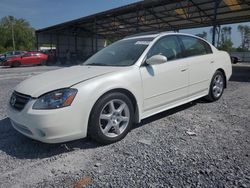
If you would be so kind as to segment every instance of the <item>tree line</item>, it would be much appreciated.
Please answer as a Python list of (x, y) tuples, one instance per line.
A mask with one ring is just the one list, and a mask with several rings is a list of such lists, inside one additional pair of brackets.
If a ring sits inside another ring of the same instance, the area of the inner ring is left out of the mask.
[[(239, 25), (237, 28), (237, 29), (240, 34), (240, 46), (237, 47), (233, 47), (232, 36), (232, 27), (228, 26), (223, 27), (218, 30), (220, 30), (218, 35), (218, 31), (217, 33), (217, 43), (216, 45), (218, 49), (223, 50), (230, 52), (235, 51), (241, 52), (245, 52), (250, 51), (250, 26), (246, 25)], [(203, 33), (195, 34), (198, 36), (202, 38), (207, 39), (208, 35), (208, 33), (204, 31)], [(213, 31), (211, 28), (210, 33), (212, 36)]]
[(0, 53), (8, 51), (17, 50), (34, 50), (35, 46), (35, 29), (30, 26), (29, 22), (22, 18), (18, 19), (12, 16), (5, 16), (7, 17), (3, 17), (0, 21)]

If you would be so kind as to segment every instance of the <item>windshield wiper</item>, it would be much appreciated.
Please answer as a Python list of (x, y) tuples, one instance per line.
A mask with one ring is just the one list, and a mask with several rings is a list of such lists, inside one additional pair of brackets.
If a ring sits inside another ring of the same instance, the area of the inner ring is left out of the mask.
[(109, 66), (101, 63), (92, 63), (90, 64), (84, 64), (87, 66)]

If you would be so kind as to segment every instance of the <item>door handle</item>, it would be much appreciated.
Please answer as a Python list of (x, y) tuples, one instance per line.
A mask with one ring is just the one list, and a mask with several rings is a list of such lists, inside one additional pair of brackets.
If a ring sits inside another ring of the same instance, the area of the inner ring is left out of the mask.
[(184, 72), (188, 70), (188, 68), (184, 68), (186, 69), (182, 69), (181, 72)]
[(214, 60), (213, 60), (209, 63), (213, 64), (214, 62)]

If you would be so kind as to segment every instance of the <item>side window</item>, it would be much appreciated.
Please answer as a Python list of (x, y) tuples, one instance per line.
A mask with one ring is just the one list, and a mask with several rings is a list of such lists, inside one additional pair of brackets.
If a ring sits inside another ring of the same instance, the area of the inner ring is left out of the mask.
[(15, 54), (13, 55), (20, 55), (22, 53), (18, 51), (17, 51), (13, 53)]
[(24, 57), (31, 57), (31, 54), (29, 53), (27, 53), (22, 56)]
[(168, 60), (174, 60), (180, 58), (181, 58), (181, 48), (178, 42), (178, 38), (175, 36), (168, 36), (166, 37), (165, 37), (156, 42), (156, 43), (151, 49), (149, 52), (148, 57), (149, 58), (155, 55), (162, 55), (166, 56)]
[(182, 42), (184, 46), (184, 56), (187, 57), (195, 56), (199, 55), (203, 55), (212, 53), (212, 50), (210, 46), (206, 42), (201, 40), (197, 38), (186, 36), (180, 36)]
[(7, 52), (6, 55), (7, 57), (12, 56), (12, 52)]

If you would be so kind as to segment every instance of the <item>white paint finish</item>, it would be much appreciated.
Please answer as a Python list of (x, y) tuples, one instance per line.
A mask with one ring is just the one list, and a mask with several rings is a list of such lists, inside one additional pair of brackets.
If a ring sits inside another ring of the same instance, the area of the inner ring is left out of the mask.
[(116, 72), (120, 70), (122, 68), (116, 67), (108, 67), (88, 66), (84, 66), (78, 65), (80, 66), (75, 66), (71, 67), (48, 72), (32, 77), (31, 78), (24, 81), (18, 85), (15, 89), (15, 90), (20, 92), (21, 93), (29, 95), (33, 97), (38, 97), (43, 94), (48, 92), (51, 91), (63, 88), (69, 87), (79, 82), (80, 82), (105, 74), (112, 72)]
[[(29, 128), (34, 133), (32, 136), (25, 134), (28, 136), (43, 142), (53, 143), (67, 141), (86, 137), (89, 116), (94, 105), (99, 98), (105, 93), (114, 89), (125, 89), (132, 93), (136, 99), (139, 117), (139, 121), (142, 119), (163, 111), (183, 104), (204, 96), (208, 94), (209, 85), (213, 75), (217, 69), (222, 69), (225, 73), (227, 80), (229, 79), (232, 73), (231, 61), (229, 55), (225, 52), (219, 51), (212, 46), (213, 54), (180, 59), (166, 62), (166, 63), (155, 65), (145, 65), (145, 58), (147, 53), (154, 43), (163, 36), (170, 35), (180, 35), (175, 33), (161, 33), (154, 39), (142, 55), (134, 65), (129, 67), (121, 67), (77, 66), (48, 72), (31, 78), (19, 84), (15, 89), (18, 92), (29, 95), (33, 97), (38, 97), (43, 94), (57, 89), (69, 87), (77, 88), (78, 92), (71, 106), (60, 109), (52, 110), (33, 110), (32, 106), (37, 99), (32, 99), (21, 112), (8, 108), (8, 114), (11, 120)], [(46, 133), (45, 137), (40, 137), (38, 129), (42, 130)]]
[(186, 59), (189, 63), (189, 90), (188, 94), (191, 95), (195, 94), (198, 92), (204, 92), (204, 90), (208, 90), (206, 91), (208, 92), (210, 82), (213, 74), (214, 74), (213, 70), (213, 66), (214, 60), (213, 55), (209, 54), (207, 55), (191, 57)]
[(142, 78), (143, 88), (144, 111), (152, 110), (152, 109), (175, 101), (188, 95), (188, 71), (182, 71), (188, 68), (188, 62), (184, 59), (180, 60), (170, 61), (162, 64), (156, 65), (144, 66), (140, 68)]

